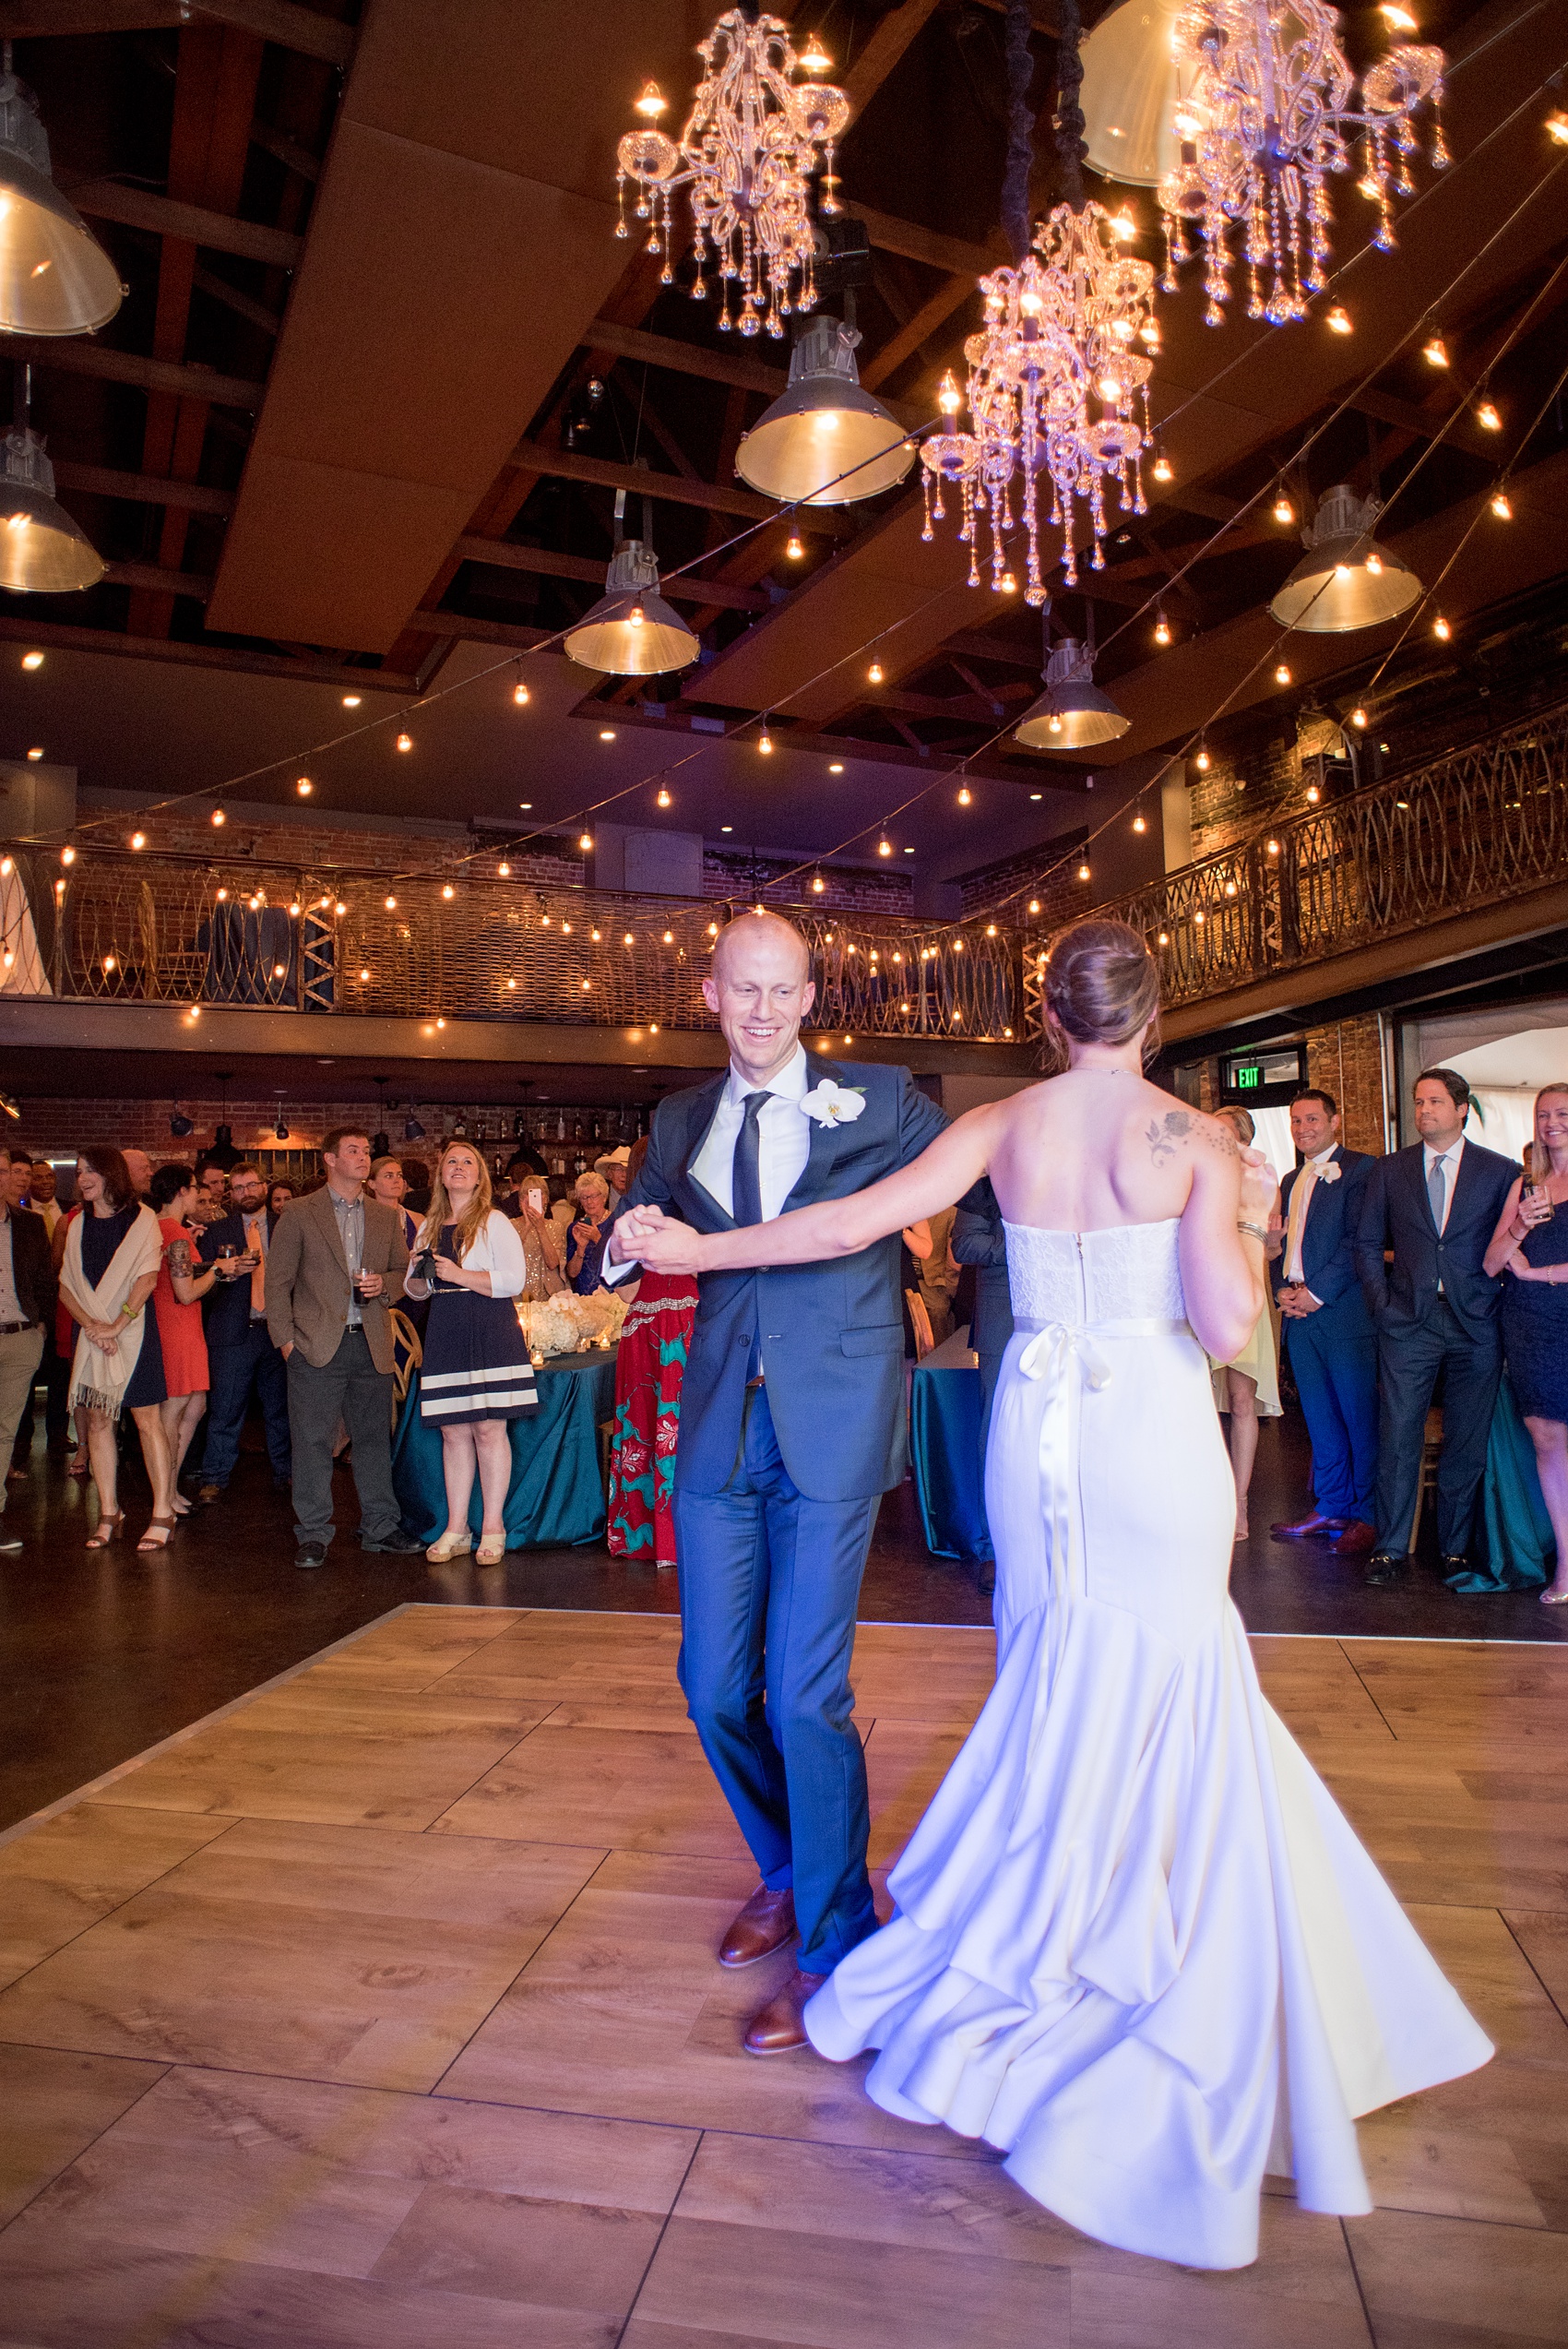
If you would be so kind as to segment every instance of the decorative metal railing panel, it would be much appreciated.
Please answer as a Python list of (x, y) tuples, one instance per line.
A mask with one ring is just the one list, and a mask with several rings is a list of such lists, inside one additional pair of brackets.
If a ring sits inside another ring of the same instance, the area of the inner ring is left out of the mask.
[[(198, 862), (83, 845), (67, 869), (49, 852), (11, 849), (51, 992), (72, 998), (335, 1011), (437, 1019), (503, 1019), (603, 1027), (702, 1029), (716, 1025), (701, 994), (712, 944), (731, 908), (713, 901), (637, 897), (469, 876), (389, 881), (386, 875), (314, 872), (254, 862)], [(808, 1025), (857, 1036), (911, 1034), (1004, 1042), (1022, 1032), (1020, 941), (996, 925), (834, 915), (786, 907), (810, 945), (817, 996)]]
[[(1342, 799), (1281, 822), (1259, 838), (1172, 873), (1144, 889), (1094, 910), (1140, 928), (1158, 953), (1166, 1007), (1200, 1001), (1379, 938), (1409, 934), (1441, 918), (1491, 905), (1568, 878), (1568, 705), (1420, 769), (1384, 779)], [(1026, 1031), (1040, 1032), (1039, 961), (1050, 936), (1035, 935), (1025, 945)]]

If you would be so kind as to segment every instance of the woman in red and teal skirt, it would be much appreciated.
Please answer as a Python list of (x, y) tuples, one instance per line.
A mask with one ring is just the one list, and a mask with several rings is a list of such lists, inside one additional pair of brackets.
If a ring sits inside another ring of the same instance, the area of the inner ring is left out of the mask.
[[(672, 1491), (681, 1392), (698, 1296), (694, 1278), (645, 1271), (622, 1329), (617, 1357), (615, 1411), (612, 1444), (607, 1544), (612, 1555), (671, 1569), (676, 1564)], [(644, 1137), (633, 1148), (627, 1181), (634, 1180), (647, 1146)]]

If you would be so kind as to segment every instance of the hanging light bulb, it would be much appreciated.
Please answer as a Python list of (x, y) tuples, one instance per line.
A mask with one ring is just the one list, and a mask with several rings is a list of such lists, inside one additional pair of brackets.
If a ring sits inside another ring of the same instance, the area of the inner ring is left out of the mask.
[(1086, 748), (1116, 739), (1130, 730), (1131, 721), (1093, 682), (1092, 661), (1082, 643), (1067, 638), (1050, 651), (1045, 671), (1045, 691), (1029, 709), (1015, 731), (1015, 739), (1030, 748)]
[(313, 781), (307, 776), (301, 776), (296, 781), (296, 791), (298, 795), (304, 797), (312, 795), (314, 789)]
[(1506, 492), (1500, 488), (1492, 496), (1490, 502), (1490, 509), (1495, 518), (1505, 521), (1513, 519), (1513, 508)]
[(67, 336), (92, 332), (105, 325), (117, 312), (124, 293), (115, 265), (53, 182), (48, 142), (30, 93), (13, 72), (8, 41), (0, 72), (0, 330), (42, 336)]
[(867, 682), (873, 686), (880, 686), (884, 681), (885, 673), (881, 664), (878, 661), (873, 660), (869, 666), (867, 672)]
[(799, 561), (803, 559), (805, 549), (802, 542), (798, 533), (792, 531), (785, 546), (785, 556), (791, 561)]
[(1158, 646), (1166, 647), (1171, 643), (1171, 630), (1169, 623), (1161, 609), (1158, 614), (1153, 633), (1154, 641)]
[(529, 688), (520, 679), (514, 687), (512, 698), (516, 707), (526, 707), (530, 699)]
[(1499, 411), (1490, 399), (1479, 401), (1475, 411), (1476, 422), (1480, 428), (1494, 433), (1502, 430), (1502, 420)]
[(884, 404), (860, 386), (854, 351), (861, 339), (858, 329), (830, 316), (815, 317), (799, 332), (791, 352), (787, 388), (740, 442), (735, 458), (736, 473), (755, 490), (782, 502), (821, 507), (848, 505), (873, 496), (902, 481), (915, 459), (916, 446)]
[(496, 869), (498, 877), (509, 878), (511, 875), (511, 866), (509, 861), (504, 859), (499, 861)]
[[(44, 452), (44, 442), (25, 424), (16, 425), (6, 434), (0, 468), (0, 586), (14, 592), (71, 592), (90, 588), (102, 578), (106, 565), (77, 525), (54, 498), (54, 471)], [(6, 202), (4, 139), (0, 136), (0, 206)], [(0, 282), (5, 268), (4, 218), (0, 216)], [(0, 125), (4, 122), (6, 108), (0, 101)]]
[(1087, 862), (1082, 862), (1077, 869), (1077, 877), (1080, 882), (1088, 882), (1092, 876), (1091, 868)]
[(1280, 625), (1311, 633), (1343, 633), (1380, 624), (1408, 609), (1421, 594), (1420, 580), (1395, 552), (1375, 546), (1370, 532), (1381, 507), (1375, 497), (1361, 501), (1343, 483), (1326, 493), (1313, 524), (1302, 533), (1310, 549), (1269, 603), (1270, 615)]
[(1276, 666), (1274, 674), (1276, 683), (1283, 687), (1291, 684), (1291, 672), (1288, 664), (1281, 662)]
[(1369, 722), (1367, 712), (1363, 707), (1358, 706), (1350, 712), (1350, 722), (1357, 730), (1364, 730)]
[(1430, 366), (1439, 370), (1446, 370), (1451, 363), (1442, 333), (1433, 333), (1422, 346), (1422, 355)]
[(1451, 623), (1440, 613), (1434, 619), (1432, 625), (1432, 632), (1440, 641), (1447, 642), (1451, 639), (1453, 632)]
[(771, 756), (775, 745), (766, 727), (759, 737), (757, 746), (759, 754), (765, 756)]
[(413, 745), (412, 738), (407, 732), (401, 732), (398, 736), (396, 742), (396, 747), (398, 752), (405, 753), (411, 752)]
[(1040, 902), (1037, 898), (1029, 900), (1028, 907), (1028, 912), (1032, 916), (1038, 916), (1041, 911)]
[(1272, 509), (1274, 519), (1282, 526), (1289, 526), (1295, 521), (1295, 508), (1288, 495), (1282, 489), (1276, 498)]
[(885, 837), (879, 841), (878, 849), (879, 855), (885, 857), (890, 857), (893, 852), (891, 843)]
[(961, 806), (968, 807), (972, 803), (972, 793), (968, 785), (963, 785), (957, 793), (957, 804)]
[(813, 893), (820, 895), (826, 892), (826, 881), (819, 872), (813, 877), (812, 888)]
[(1194, 763), (1198, 771), (1206, 774), (1210, 769), (1212, 762), (1206, 745), (1201, 741)]
[(700, 641), (659, 591), (659, 573), (651, 548), (635, 538), (618, 542), (608, 566), (605, 593), (563, 638), (563, 649), (573, 661), (603, 674), (618, 675), (655, 675), (689, 666), (700, 657)]
[(129, 845), (133, 851), (142, 851), (146, 845), (146, 836), (144, 832), (138, 830), (132, 833), (129, 837)]
[(1147, 829), (1146, 822), (1140, 809), (1133, 820), (1132, 829), (1134, 833), (1141, 835), (1146, 833)]
[(1162, 484), (1170, 483), (1174, 478), (1174, 471), (1160, 441), (1157, 437), (1155, 447), (1156, 451), (1151, 468), (1151, 474), (1154, 481)]
[(656, 797), (656, 805), (661, 808), (668, 808), (672, 803), (671, 794), (666, 787), (661, 787)]
[(226, 824), (227, 818), (225, 810), (219, 806), (212, 811), (210, 818), (211, 825), (215, 828), (221, 828)]
[(1317, 805), (1321, 798), (1321, 792), (1319, 786), (1314, 783), (1308, 786), (1305, 794), (1305, 798), (1310, 805)]
[(1349, 336), (1353, 331), (1353, 324), (1348, 312), (1342, 305), (1335, 305), (1327, 312), (1325, 321), (1330, 331), (1341, 336)]
[(577, 844), (580, 852), (586, 853), (593, 852), (594, 841), (592, 833), (587, 830), (580, 834)]
[(360, 708), (362, 698), (359, 694), (348, 693), (341, 696), (341, 707), (350, 709)]

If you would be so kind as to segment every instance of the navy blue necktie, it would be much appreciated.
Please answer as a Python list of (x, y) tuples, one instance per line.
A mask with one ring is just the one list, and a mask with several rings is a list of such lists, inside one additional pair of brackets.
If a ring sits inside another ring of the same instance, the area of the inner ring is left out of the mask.
[(760, 1140), (758, 1122), (761, 1108), (771, 1096), (766, 1090), (751, 1092), (744, 1099), (742, 1122), (736, 1138), (732, 1164), (732, 1220), (737, 1226), (758, 1224), (763, 1219), (760, 1187)]

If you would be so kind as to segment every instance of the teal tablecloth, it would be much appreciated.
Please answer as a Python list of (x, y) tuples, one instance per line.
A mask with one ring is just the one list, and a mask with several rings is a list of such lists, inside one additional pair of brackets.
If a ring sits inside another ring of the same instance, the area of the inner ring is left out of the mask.
[[(597, 1429), (613, 1414), (616, 1353), (594, 1351), (549, 1359), (536, 1372), (540, 1401), (538, 1413), (510, 1422), (512, 1472), (504, 1518), (509, 1549), (581, 1544), (603, 1537), (606, 1515)], [(428, 1544), (445, 1530), (446, 1517), (440, 1430), (419, 1418), (419, 1374), (414, 1374), (393, 1440), (393, 1479), (405, 1523)], [(469, 1520), (477, 1537), (482, 1523), (481, 1496), (476, 1476)]]
[(934, 1556), (954, 1559), (990, 1559), (992, 1550), (984, 1508), (980, 1444), (981, 1401), (978, 1356), (968, 1348), (967, 1330), (955, 1334), (915, 1367), (911, 1388), (911, 1451), (915, 1483), (926, 1546)]
[(1486, 1563), (1450, 1581), (1449, 1587), (1463, 1594), (1484, 1594), (1539, 1587), (1550, 1579), (1556, 1553), (1553, 1533), (1540, 1491), (1533, 1445), (1520, 1417), (1509, 1378), (1504, 1372), (1493, 1414), (1481, 1496), (1479, 1544)]

